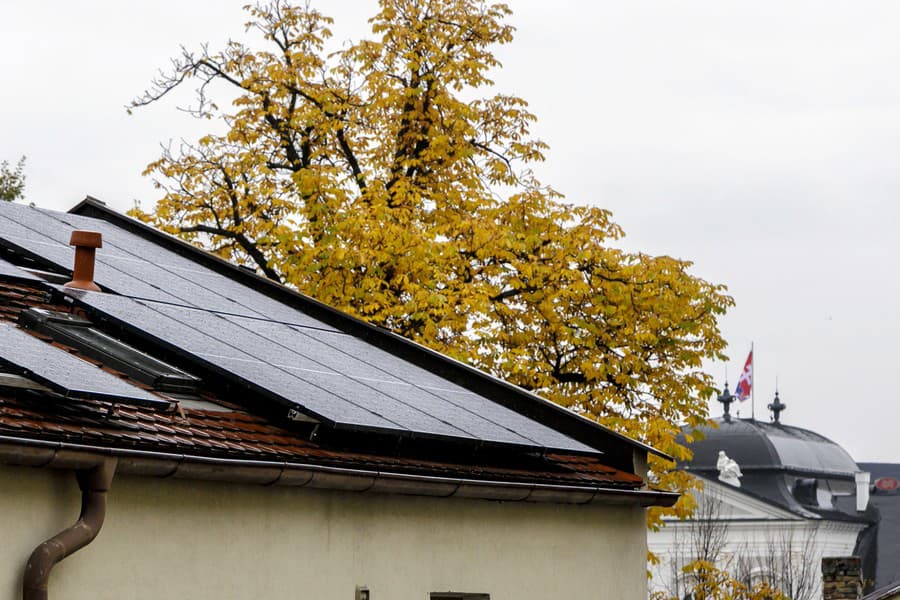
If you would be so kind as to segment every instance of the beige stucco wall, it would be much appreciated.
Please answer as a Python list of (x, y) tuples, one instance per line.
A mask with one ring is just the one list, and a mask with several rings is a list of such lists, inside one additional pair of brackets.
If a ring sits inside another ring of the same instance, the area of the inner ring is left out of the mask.
[[(646, 599), (646, 548), (643, 510), (635, 507), (573, 506), (373, 495), (146, 478), (117, 477), (110, 493), (106, 524), (96, 541), (55, 568), (50, 581), (50, 599), (260, 599), (353, 600), (355, 585), (369, 586), (372, 600), (426, 600), (430, 591), (490, 592), (492, 600), (555, 599)], [(0, 466), (0, 600), (19, 598), (23, 566), (33, 547), (77, 519), (80, 497), (71, 472)]]

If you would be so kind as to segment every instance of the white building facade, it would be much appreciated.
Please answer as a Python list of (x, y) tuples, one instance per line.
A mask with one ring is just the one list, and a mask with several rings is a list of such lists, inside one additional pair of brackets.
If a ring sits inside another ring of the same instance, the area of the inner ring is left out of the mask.
[(648, 547), (661, 561), (651, 568), (650, 590), (663, 593), (670, 597), (684, 598), (690, 591), (692, 579), (682, 568), (695, 560), (707, 560), (726, 570), (748, 585), (764, 580), (782, 589), (794, 600), (812, 600), (822, 597), (821, 558), (861, 556), (865, 574), (874, 570), (874, 516), (868, 506), (868, 480), (845, 450), (817, 433), (776, 422), (763, 422), (750, 419), (732, 419), (726, 415), (714, 427), (702, 428), (702, 439), (691, 444), (695, 459), (682, 466), (704, 482), (704, 491), (696, 493), (698, 508), (690, 520), (670, 520), (663, 529), (648, 535)]

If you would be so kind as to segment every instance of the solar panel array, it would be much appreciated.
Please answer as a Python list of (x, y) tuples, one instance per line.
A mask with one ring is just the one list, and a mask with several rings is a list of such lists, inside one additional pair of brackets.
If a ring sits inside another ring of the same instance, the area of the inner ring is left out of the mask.
[(39, 255), (64, 268), (70, 268), (74, 253), (68, 243), (72, 229), (99, 231), (103, 236), (103, 248), (98, 251), (94, 281), (117, 294), (69, 291), (88, 306), (166, 344), (227, 377), (232, 377), (317, 419), (338, 426), (540, 448), (590, 452), (595, 450), (557, 431), (348, 334), (147, 239), (102, 220), (0, 202), (0, 240)]
[(134, 386), (90, 363), (75, 357), (62, 350), (31, 335), (7, 322), (0, 322), (0, 360), (20, 373), (57, 392), (69, 397), (87, 399), (95, 399), (162, 407), (167, 407), (169, 403), (161, 398)]
[(0, 259), (0, 276), (10, 277), (34, 281), (35, 281), (40, 279), (26, 271), (21, 269), (2, 259)]

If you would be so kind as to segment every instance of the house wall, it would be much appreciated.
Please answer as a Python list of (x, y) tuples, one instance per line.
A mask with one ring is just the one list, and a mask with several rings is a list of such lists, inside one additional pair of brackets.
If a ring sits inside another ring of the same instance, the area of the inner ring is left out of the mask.
[[(368, 586), (372, 600), (427, 600), (429, 591), (489, 592), (491, 600), (554, 599), (562, 598), (636, 600), (646, 598), (646, 541), (643, 509), (632, 507), (553, 505), (376, 495), (119, 476), (110, 490), (106, 523), (96, 541), (56, 566), (50, 578), (50, 598), (127, 600), (169, 598), (353, 600), (356, 585)], [(37, 544), (76, 521), (81, 499), (72, 473), (0, 465), (0, 600), (21, 598), (22, 573), (27, 558)]]

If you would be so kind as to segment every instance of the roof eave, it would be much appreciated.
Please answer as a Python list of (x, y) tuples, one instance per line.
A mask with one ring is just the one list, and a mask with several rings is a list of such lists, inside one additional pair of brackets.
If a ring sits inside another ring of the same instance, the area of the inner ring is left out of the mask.
[(104, 457), (118, 457), (118, 472), (131, 475), (162, 478), (168, 477), (270, 486), (274, 485), (345, 491), (522, 502), (573, 504), (617, 504), (647, 506), (672, 506), (680, 496), (676, 493), (645, 489), (561, 485), (417, 475), (375, 470), (341, 468), (285, 461), (270, 461), (220, 458), (76, 444), (64, 442), (5, 436), (0, 436), (0, 462), (8, 465), (47, 468), (78, 469), (91, 467)]

